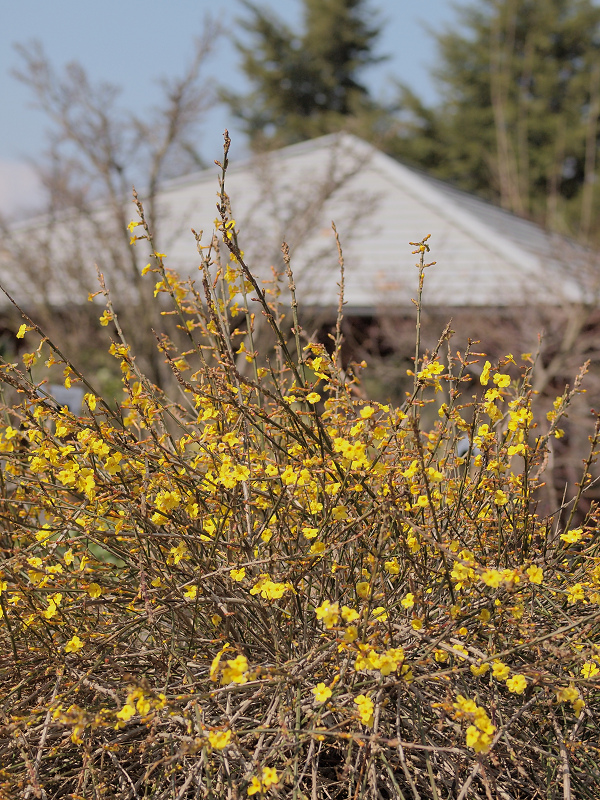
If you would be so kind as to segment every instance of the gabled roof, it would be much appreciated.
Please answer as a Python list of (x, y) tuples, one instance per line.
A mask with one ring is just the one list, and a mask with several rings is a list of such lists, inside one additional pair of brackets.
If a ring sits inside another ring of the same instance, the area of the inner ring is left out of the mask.
[[(347, 314), (408, 307), (416, 291), (417, 273), (410, 243), (430, 234), (431, 259), (438, 263), (427, 271), (424, 300), (428, 306), (513, 306), (583, 302), (596, 290), (589, 277), (589, 254), (565, 239), (551, 236), (538, 226), (399, 163), (358, 138), (337, 133), (236, 163), (233, 159), (225, 181), (246, 261), (258, 276), (271, 278), (271, 265), (281, 268), (281, 241), (290, 245), (298, 295), (303, 305), (337, 307), (340, 265), (330, 221), (335, 221), (344, 251)], [(218, 197), (218, 171), (215, 167), (165, 184), (156, 201), (161, 224), (157, 246), (167, 254), (166, 264), (185, 274), (197, 275), (198, 255), (190, 228), (203, 231), (206, 244), (212, 235)], [(82, 248), (80, 232), (77, 238), (80, 259), (82, 249), (90, 262), (100, 260), (92, 240)], [(64, 258), (68, 236), (62, 234), (60, 252)], [(90, 268), (91, 290), (95, 286)]]
[(516, 215), (506, 210), (425, 173), (419, 172), (419, 175), (437, 191), (443, 194), (451, 203), (455, 204), (501, 236), (506, 237), (519, 247), (536, 256), (551, 259), (555, 257), (555, 247), (559, 243), (584, 253), (575, 243), (567, 240), (563, 237), (550, 235), (543, 227)]
[[(440, 306), (506, 306), (580, 301), (590, 291), (583, 262), (589, 255), (566, 240), (549, 235), (542, 228), (397, 162), (356, 137), (341, 134), (326, 136), (232, 165), (228, 173), (226, 186), (249, 264), (260, 271), (278, 261), (280, 242), (285, 239), (292, 248), (292, 262), (301, 298), (313, 305), (335, 305), (337, 301), (338, 259), (330, 223), (334, 220), (340, 234), (345, 258), (347, 307), (360, 310), (408, 306), (416, 290), (415, 256), (409, 243), (431, 233), (431, 259), (438, 263), (426, 273), (425, 303)], [(217, 195), (214, 169), (166, 186), (161, 198), (165, 212), (173, 221), (186, 219), (194, 227), (210, 231)], [(189, 260), (181, 236), (167, 251), (180, 268)], [(572, 263), (575, 256), (580, 263), (580, 275)]]

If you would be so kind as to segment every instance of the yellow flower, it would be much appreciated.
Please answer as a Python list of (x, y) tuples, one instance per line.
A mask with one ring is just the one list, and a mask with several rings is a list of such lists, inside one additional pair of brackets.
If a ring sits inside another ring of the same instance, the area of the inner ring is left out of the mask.
[(373, 609), (372, 614), (378, 621), (383, 622), (387, 621), (388, 615), (384, 607), (378, 607)]
[(520, 577), (517, 571), (519, 570), (506, 568), (501, 571), (502, 580), (508, 583), (515, 583), (515, 584), (520, 582)]
[(391, 575), (395, 575), (399, 574), (400, 570), (400, 566), (397, 560), (397, 558), (393, 558), (393, 559), (384, 563), (385, 570)]
[[(172, 563), (176, 565), (186, 556), (187, 552), (187, 548), (184, 541), (181, 541), (178, 545), (171, 548), (169, 554), (168, 558), (167, 563), (171, 564)], [(156, 514), (152, 515), (156, 517)]]
[(510, 376), (505, 374), (497, 373), (494, 375), (493, 382), (500, 388), (507, 388), (510, 384)]
[(331, 629), (335, 625), (336, 625), (339, 619), (339, 604), (335, 603), (331, 604), (328, 600), (324, 600), (320, 606), (316, 608), (316, 615), (318, 619), (323, 621), (327, 629)]
[(306, 399), (308, 403), (312, 404), (316, 404), (320, 401), (321, 397), (317, 392), (312, 392), (307, 395)]
[(561, 688), (557, 690), (557, 702), (569, 702), (574, 703), (579, 697), (579, 692), (572, 684), (568, 687)]
[(489, 381), (491, 365), (490, 361), (486, 361), (483, 368), (482, 372), (480, 376), (480, 383), (483, 385), (487, 385)]
[(457, 697), (457, 702), (453, 704), (459, 713), (457, 716), (461, 717), (465, 714), (475, 713), (478, 707), (474, 701), (469, 698), (467, 698), (462, 695), (458, 694)]
[(582, 711), (585, 706), (585, 702), (582, 698), (578, 698), (573, 704), (573, 708), (574, 712), (577, 717), (580, 717)]
[(499, 390), (494, 388), (495, 389), (490, 389), (486, 391), (485, 395), (485, 399), (489, 401), (490, 403), (497, 399), (501, 398), (501, 394)]
[(440, 483), (444, 478), (444, 474), (432, 467), (428, 467), (426, 470), (426, 473), (430, 481), (434, 483)]
[(47, 523), (36, 533), (36, 540), (40, 542), (45, 542), (45, 540), (51, 537), (53, 533), (53, 531), (49, 529), (50, 527)]
[(244, 567), (237, 569), (232, 569), (230, 572), (230, 577), (235, 581), (239, 582), (243, 580), (245, 576), (246, 572), (245, 568)]
[(368, 727), (372, 726), (374, 717), (373, 715), (374, 707), (372, 700), (364, 695), (361, 694), (354, 699), (354, 703), (358, 706), (358, 712), (362, 723)]
[(349, 643), (355, 641), (358, 637), (358, 630), (356, 626), (352, 625), (348, 625), (345, 632), (344, 637), (344, 641)]
[(57, 614), (57, 604), (53, 599), (49, 599), (47, 608), (44, 610), (43, 615), (46, 619), (50, 619)]
[(318, 554), (316, 555), (323, 553), (325, 549), (325, 544), (322, 542), (314, 542), (309, 551), (309, 554), (313, 555)]
[(268, 789), (269, 787), (278, 783), (279, 777), (275, 768), (269, 767), (264, 767), (262, 773), (260, 781), (256, 776), (253, 777), (250, 785), (247, 790), (247, 794), (251, 796), (259, 792), (262, 792)]
[(30, 369), (32, 365), (36, 363), (36, 353), (23, 353), (22, 357), (24, 365), (28, 369)]
[(95, 395), (88, 393), (84, 395), (84, 398), (87, 403), (90, 410), (93, 411), (95, 410), (97, 403), (97, 399)]
[(102, 592), (102, 588), (98, 584), (94, 582), (89, 585), (87, 591), (91, 598), (96, 599), (101, 596)]
[(508, 501), (508, 497), (504, 491), (500, 490), (496, 490), (494, 494), (494, 503), (497, 505), (505, 505)]
[(414, 678), (411, 667), (405, 664), (401, 668), (400, 673), (404, 681), (408, 683), (412, 682)]
[(502, 662), (496, 659), (493, 664), (492, 671), (493, 677), (499, 680), (506, 680), (510, 674), (510, 668)]
[(421, 380), (429, 380), (431, 379), (436, 380), (436, 376), (440, 374), (444, 371), (444, 366), (437, 361), (433, 361), (425, 366), (417, 375), (417, 378)]
[(359, 645), (360, 652), (356, 659), (354, 666), (355, 670), (372, 669), (379, 669), (381, 662), (381, 658), (369, 645), (363, 644)]
[(324, 703), (332, 694), (332, 690), (324, 683), (322, 682), (312, 689), (312, 693), (314, 694), (316, 702), (320, 704)]
[(526, 571), (526, 575), (527, 574), (531, 583), (537, 584), (541, 584), (543, 580), (543, 573), (542, 569), (532, 564)]
[(579, 583), (578, 583), (568, 589), (567, 599), (569, 603), (574, 603), (585, 600), (585, 594), (583, 586)]
[(356, 592), (358, 596), (364, 599), (368, 597), (370, 589), (370, 584), (365, 581), (361, 581), (356, 584)]
[(221, 658), (225, 651), (230, 647), (227, 641), (219, 652), (213, 659), (209, 671), (209, 676), (211, 680), (216, 680), (217, 673), (219, 669), (220, 665)]
[(477, 753), (486, 752), (489, 750), (492, 740), (490, 735), (481, 731), (476, 727), (472, 725), (467, 728), (466, 735), (466, 742), (467, 746), (473, 748)]
[(279, 779), (275, 768), (269, 767), (264, 767), (262, 771), (262, 780), (263, 788), (268, 789), (271, 785), (275, 785)]
[(475, 677), (479, 677), (487, 673), (490, 667), (488, 663), (483, 663), (485, 664), (477, 665), (474, 664), (470, 665), (470, 671)]
[(480, 707), (472, 700), (461, 695), (457, 695), (457, 701), (454, 705), (457, 718), (465, 718), (473, 720), (473, 724), (468, 727), (466, 733), (466, 744), (477, 752), (486, 752), (492, 744), (492, 736), (496, 729), (490, 720), (484, 708)]
[(211, 731), (208, 736), (210, 746), (216, 750), (221, 750), (229, 745), (231, 738), (231, 730), (227, 730), (225, 731)]
[(413, 593), (409, 593), (402, 599), (401, 604), (405, 609), (409, 609), (411, 608), (415, 605)]
[[(159, 511), (166, 512), (178, 507), (181, 501), (181, 494), (177, 491), (166, 491), (160, 491), (157, 495), (154, 502)], [(164, 518), (166, 514), (156, 514), (152, 515), (157, 517), (156, 522), (164, 522)]]
[(121, 470), (120, 462), (122, 459), (122, 454), (116, 452), (106, 460), (104, 464), (105, 469), (109, 472), (110, 475), (114, 475)]
[(468, 651), (467, 650), (463, 645), (459, 644), (455, 644), (454, 646), (453, 644), (453, 654), (458, 656), (458, 657), (462, 658), (468, 655)]
[(238, 655), (235, 659), (226, 661), (228, 666), (223, 670), (222, 681), (223, 685), (226, 685), (230, 683), (245, 684), (248, 680), (247, 674), (248, 670), (248, 663), (246, 657), (242, 655)]
[(280, 599), (284, 593), (292, 588), (289, 583), (280, 583), (271, 581), (267, 575), (261, 575), (258, 581), (250, 590), (250, 595), (260, 594), (265, 599)]
[(64, 650), (68, 653), (73, 652), (77, 652), (84, 647), (84, 644), (77, 635), (74, 635), (70, 641), (65, 645)]
[(135, 707), (132, 704), (128, 703), (122, 707), (122, 709), (115, 715), (124, 722), (128, 721), (135, 715), (136, 711)]
[(341, 614), (344, 621), (348, 623), (354, 622), (355, 620), (359, 618), (359, 613), (355, 610), (349, 607), (344, 605), (341, 610)]
[(251, 783), (248, 787), (247, 792), (248, 796), (251, 796), (257, 793), (262, 791), (262, 785), (258, 778), (255, 775), (252, 779)]
[(319, 532), (319, 528), (305, 527), (302, 530), (302, 532), (304, 537), (309, 540), (316, 537)]
[(577, 543), (581, 538), (583, 534), (583, 529), (579, 528), (567, 532), (560, 535), (560, 539), (570, 544), (573, 543)]
[(387, 676), (392, 672), (396, 671), (404, 659), (404, 650), (400, 647), (398, 648), (393, 648), (387, 651), (380, 656), (377, 657), (377, 662), (374, 666), (380, 671), (383, 676)]
[(506, 685), (509, 691), (513, 693), (519, 694), (523, 693), (527, 686), (527, 681), (524, 675), (517, 674), (511, 677), (506, 681)]
[(141, 715), (145, 715), (150, 711), (151, 707), (151, 702), (146, 697), (140, 697), (137, 702), (137, 710)]
[(502, 574), (495, 569), (489, 569), (484, 571), (481, 575), (481, 580), (488, 586), (494, 588), (498, 588), (502, 580)]
[(375, 412), (374, 408), (370, 406), (366, 406), (361, 409), (360, 414), (360, 415), (363, 419), (367, 419), (371, 417)]
[(184, 596), (189, 599), (192, 600), (196, 599), (197, 593), (197, 587), (196, 585), (192, 585), (184, 592)]
[(600, 671), (596, 663), (592, 661), (588, 661), (582, 666), (581, 671), (581, 675), (586, 679), (592, 678), (597, 675)]
[(16, 338), (21, 339), (23, 339), (26, 332), (31, 330), (33, 329), (29, 327), (25, 324), (22, 324), (19, 329), (16, 335)]

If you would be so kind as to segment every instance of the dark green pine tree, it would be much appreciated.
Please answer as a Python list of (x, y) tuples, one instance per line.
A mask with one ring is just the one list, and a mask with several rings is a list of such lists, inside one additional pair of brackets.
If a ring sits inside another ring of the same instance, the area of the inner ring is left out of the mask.
[(600, 111), (600, 8), (589, 0), (479, 0), (460, 10), (460, 26), (437, 36), (439, 60), (434, 71), (442, 100), (436, 108), (427, 108), (411, 90), (401, 86), (399, 133), (389, 151), (469, 191), (475, 192), (516, 213), (540, 221), (549, 228), (577, 235), (584, 239), (598, 237), (593, 224), (599, 205), (595, 184), (597, 172), (598, 126)]
[(249, 95), (243, 96), (224, 91), (223, 96), (255, 149), (280, 146), (304, 140), (345, 127), (374, 125), (378, 110), (361, 79), (362, 68), (382, 60), (372, 52), (379, 33), (367, 0), (303, 0), (304, 23), (302, 32), (297, 34), (269, 11), (247, 0), (242, 0), (250, 16), (241, 23), (250, 37), (250, 43), (235, 42), (243, 58), (242, 67), (253, 88)]

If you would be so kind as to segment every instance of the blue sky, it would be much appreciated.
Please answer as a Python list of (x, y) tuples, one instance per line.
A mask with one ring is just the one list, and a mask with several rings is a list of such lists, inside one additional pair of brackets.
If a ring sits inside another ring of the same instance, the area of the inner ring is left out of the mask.
[[(193, 37), (201, 32), (206, 14), (211, 14), (227, 29), (237, 32), (241, 8), (237, 0), (105, 0), (97, 3), (68, 0), (19, 0), (15, 2), (3, 2), (0, 7), (0, 94), (3, 111), (0, 129), (0, 211), (11, 213), (35, 203), (36, 185), (28, 160), (40, 158), (44, 149), (45, 120), (42, 113), (32, 108), (29, 90), (11, 77), (11, 70), (19, 64), (14, 44), (39, 39), (56, 69), (74, 60), (82, 64), (92, 81), (106, 81), (122, 87), (121, 103), (140, 115), (157, 100), (157, 79), (181, 74), (191, 54)], [(455, 18), (452, 0), (371, 0), (373, 9), (377, 10), (384, 26), (378, 50), (391, 58), (371, 68), (363, 76), (375, 96), (390, 96), (393, 78), (398, 78), (412, 87), (428, 102), (436, 100), (435, 88), (428, 74), (427, 65), (433, 63), (436, 51), (432, 37), (426, 33), (425, 25), (436, 31), (443, 31)], [(228, 38), (223, 37), (206, 67), (207, 80), (226, 84), (236, 90), (243, 90), (245, 85), (237, 63), (237, 53)], [(223, 107), (210, 111), (203, 128), (201, 149), (208, 160), (219, 156), (223, 129), (229, 127), (239, 143), (238, 153), (243, 151), (243, 142)], [(301, 0), (263, 0), (262, 5), (273, 9), (292, 26), (300, 24)]]

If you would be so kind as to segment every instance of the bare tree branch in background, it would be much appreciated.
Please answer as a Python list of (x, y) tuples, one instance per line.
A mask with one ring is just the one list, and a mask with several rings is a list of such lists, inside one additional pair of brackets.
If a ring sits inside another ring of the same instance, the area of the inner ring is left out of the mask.
[[(50, 121), (48, 152), (36, 168), (46, 193), (43, 225), (29, 226), (24, 236), (4, 228), (6, 249), (15, 267), (14, 281), (36, 289), (35, 313), (51, 326), (58, 307), (81, 303), (97, 285), (89, 261), (95, 262), (105, 275), (121, 320), (150, 378), (161, 383), (162, 366), (154, 341), (148, 341), (148, 332), (157, 328), (156, 307), (151, 301), (152, 285), (141, 277), (142, 260), (147, 263), (147, 255), (130, 245), (129, 221), (136, 215), (132, 206), (132, 186), (139, 188), (156, 247), (161, 247), (160, 212), (155, 201), (160, 185), (166, 180), (205, 166), (197, 146), (203, 115), (216, 101), (202, 71), (218, 34), (217, 26), (207, 19), (202, 35), (196, 39), (189, 67), (180, 78), (161, 81), (162, 100), (145, 118), (132, 114), (118, 104), (120, 89), (107, 83), (93, 84), (78, 63), (69, 63), (62, 74), (56, 71), (38, 42), (17, 46), (21, 64), (13, 74), (31, 90), (37, 106)], [(48, 261), (61, 263), (60, 287), (55, 285), (57, 269), (49, 269)], [(53, 240), (51, 228), (60, 226), (60, 242)]]

